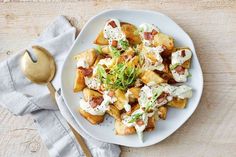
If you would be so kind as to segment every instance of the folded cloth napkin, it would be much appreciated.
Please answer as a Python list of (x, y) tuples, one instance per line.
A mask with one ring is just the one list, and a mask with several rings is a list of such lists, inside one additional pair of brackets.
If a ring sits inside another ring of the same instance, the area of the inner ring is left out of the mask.
[[(60, 111), (58, 110), (57, 106), (50, 96), (48, 89), (44, 86), (31, 83), (22, 73), (20, 67), (20, 58), (25, 50), (23, 50), (7, 60), (1, 63), (0, 64), (0, 104), (16, 115), (20, 115), (31, 114), (35, 120), (35, 123), (41, 136), (49, 151), (50, 156), (55, 157), (77, 157), (84, 156), (82, 151), (67, 123), (68, 122), (83, 136), (91, 152), (94, 157), (118, 157), (120, 153), (120, 149), (119, 146), (98, 141), (92, 138), (83, 131), (78, 125), (73, 117), (69, 114), (68, 109), (64, 103), (63, 98), (58, 91), (56, 98)], [(56, 89), (60, 88), (59, 78), (62, 64), (67, 52), (71, 46), (75, 39), (76, 28), (72, 27), (65, 17), (60, 16), (45, 30), (39, 38), (34, 41), (31, 45), (39, 45), (47, 49), (54, 56), (57, 66), (57, 73), (53, 82)], [(30, 46), (27, 50), (31, 51)]]

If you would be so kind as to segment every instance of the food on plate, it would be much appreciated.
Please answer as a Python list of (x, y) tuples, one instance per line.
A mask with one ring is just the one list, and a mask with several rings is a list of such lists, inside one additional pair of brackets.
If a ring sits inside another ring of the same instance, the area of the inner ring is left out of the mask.
[(188, 99), (192, 97), (192, 88), (183, 83), (191, 76), (189, 70), (191, 65), (192, 51), (188, 48), (176, 48), (174, 44), (174, 39), (170, 36), (160, 31), (158, 27), (152, 24), (144, 23), (138, 26), (123, 21), (121, 22), (117, 19), (109, 19), (105, 24), (102, 30), (98, 35), (94, 42), (98, 46), (84, 51), (75, 56), (77, 63), (76, 75), (74, 85), (74, 92), (83, 92), (83, 97), (79, 102), (79, 113), (92, 124), (98, 124), (104, 121), (105, 113), (114, 118), (115, 122), (115, 131), (117, 135), (128, 135), (137, 133), (141, 141), (143, 141), (143, 131), (149, 131), (158, 130), (158, 121), (168, 119), (167, 112), (172, 107), (180, 109), (184, 109), (187, 105)]

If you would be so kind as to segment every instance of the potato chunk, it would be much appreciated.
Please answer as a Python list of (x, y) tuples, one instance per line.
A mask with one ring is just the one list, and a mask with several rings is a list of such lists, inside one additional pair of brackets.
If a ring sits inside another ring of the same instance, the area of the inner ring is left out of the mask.
[(164, 120), (166, 119), (168, 108), (166, 106), (162, 106), (158, 108), (158, 113), (160, 118)]
[(84, 99), (85, 101), (89, 101), (90, 99), (94, 97), (98, 97), (102, 96), (102, 94), (94, 90), (92, 90), (88, 88), (84, 88), (83, 91)]
[(139, 94), (141, 90), (139, 87), (131, 87), (133, 88), (129, 88), (129, 91), (133, 94), (130, 94), (130, 98), (133, 99), (138, 99), (139, 98)]
[(142, 82), (146, 84), (151, 83), (159, 84), (162, 83), (167, 82), (156, 73), (150, 70), (148, 70), (144, 72), (141, 77)]
[(168, 106), (182, 109), (186, 107), (187, 103), (187, 99), (185, 99), (173, 98), (173, 100), (168, 103)]
[(93, 115), (87, 112), (80, 108), (78, 109), (80, 110), (78, 110), (80, 114), (90, 122), (90, 123), (95, 125), (100, 123), (103, 122), (104, 118), (104, 115)]
[(136, 26), (133, 25), (128, 23), (121, 22), (121, 29), (126, 36), (127, 39), (131, 45), (133, 45), (140, 44), (141, 42), (141, 40), (140, 35), (135, 33), (137, 30)]
[(78, 61), (81, 60), (85, 60), (88, 65), (91, 66), (93, 65), (97, 57), (97, 54), (95, 49), (89, 49), (87, 50), (82, 52), (75, 56), (74, 55), (74, 59)]
[(136, 132), (135, 128), (133, 127), (128, 127), (124, 125), (121, 121), (117, 120), (115, 120), (115, 130), (117, 135), (126, 135), (135, 134)]
[(153, 45), (156, 46), (162, 46), (162, 45), (166, 47), (168, 51), (169, 49), (169, 51), (172, 50), (174, 47), (174, 42), (173, 38), (167, 35), (162, 33), (158, 33), (158, 34), (154, 36)]
[(107, 45), (110, 43), (108, 41), (104, 36), (103, 30), (101, 31), (100, 32), (96, 38), (94, 42), (94, 44), (101, 45)]
[(113, 117), (117, 120), (120, 120), (121, 116), (120, 118), (120, 110), (118, 109), (113, 105), (109, 105), (109, 110), (108, 108), (107, 113)]
[(186, 61), (181, 65), (185, 68), (188, 69), (189, 69), (191, 64), (191, 60), (190, 62), (191, 59), (190, 59)]
[[(116, 120), (115, 123), (115, 130), (117, 135), (130, 135), (136, 133), (136, 131), (134, 127), (132, 126), (133, 127), (128, 127), (123, 124), (122, 121)], [(146, 125), (145, 131), (150, 131), (154, 130), (156, 125), (156, 121), (154, 117), (153, 115), (153, 117), (149, 117), (148, 120), (147, 127)]]
[(115, 96), (117, 99), (117, 101), (113, 104), (120, 110), (122, 110), (124, 107), (124, 105), (127, 101), (127, 99), (125, 95), (125, 92), (121, 91), (123, 90), (117, 89), (115, 92)]
[(73, 91), (76, 92), (82, 91), (85, 87), (85, 82), (83, 73), (80, 69), (76, 69), (76, 75), (74, 83)]
[(156, 125), (156, 121), (154, 117), (154, 116), (150, 117), (148, 119), (147, 127), (146, 125), (145, 131), (150, 131), (154, 130)]

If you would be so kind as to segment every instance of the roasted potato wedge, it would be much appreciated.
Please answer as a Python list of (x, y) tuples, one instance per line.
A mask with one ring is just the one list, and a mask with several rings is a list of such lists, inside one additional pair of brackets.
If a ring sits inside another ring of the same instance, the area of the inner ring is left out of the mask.
[(110, 43), (108, 41), (104, 36), (103, 30), (101, 31), (100, 32), (96, 38), (94, 42), (94, 44), (101, 45), (107, 45)]
[(133, 57), (135, 54), (134, 49), (130, 47), (126, 50), (124, 51), (126, 52), (122, 53), (122, 56), (129, 56)]
[(168, 101), (168, 106), (177, 108), (182, 109), (186, 107), (187, 103), (187, 99), (185, 99), (173, 98), (173, 100), (169, 102)]
[(139, 87), (131, 87), (133, 88), (129, 88), (129, 90), (132, 94), (130, 96), (131, 98), (135, 98), (138, 99), (139, 98), (139, 94), (141, 90)]
[(141, 39), (139, 35), (134, 33), (137, 31), (136, 25), (135, 27), (134, 25), (127, 23), (121, 22), (121, 29), (124, 33), (125, 34), (127, 39), (131, 45), (141, 44), (139, 43), (141, 43)]
[(171, 50), (174, 48), (174, 39), (171, 37), (163, 33), (158, 33), (158, 34), (154, 36), (153, 45), (156, 46), (160, 46), (162, 45), (166, 47), (166, 49), (170, 51)]
[(124, 113), (127, 115), (131, 115), (132, 113), (140, 108), (140, 106), (137, 102), (137, 104), (133, 104), (131, 107), (131, 111)]
[(161, 119), (165, 120), (167, 115), (168, 108), (166, 106), (162, 106), (158, 108), (158, 112), (160, 119)]
[(74, 56), (74, 59), (78, 61), (81, 60), (85, 60), (88, 65), (91, 66), (93, 65), (97, 57), (97, 55), (96, 50), (92, 48), (93, 49), (89, 49), (78, 54), (79, 55)]
[(191, 59), (190, 59), (186, 61), (181, 65), (186, 69), (189, 69), (191, 64), (191, 60), (190, 62)]
[(132, 106), (131, 110), (131, 114), (135, 111), (139, 109), (140, 107), (140, 105), (138, 104), (136, 104)]
[(107, 113), (113, 117), (117, 120), (121, 120), (120, 114), (120, 110), (115, 107), (114, 105), (110, 105), (108, 111), (107, 109)]
[(134, 57), (128, 62), (128, 66), (135, 67), (137, 67), (139, 62), (139, 58), (140, 57), (136, 56)]
[(82, 91), (85, 87), (85, 83), (84, 76), (81, 70), (80, 69), (76, 69), (76, 75), (74, 83), (73, 91), (76, 92)]
[(156, 73), (150, 70), (148, 70), (144, 72), (141, 77), (142, 82), (146, 84), (154, 82), (152, 83), (154, 83), (158, 84), (166, 82), (167, 81), (162, 78)]
[(122, 90), (118, 89), (115, 91), (115, 95), (117, 99), (117, 100), (114, 104), (116, 108), (119, 108), (117, 109), (122, 110), (124, 107), (125, 102), (127, 102), (127, 99), (124, 92)]
[(93, 65), (94, 66), (96, 66), (98, 63), (103, 57), (100, 55), (98, 55)]
[(147, 127), (146, 125), (145, 131), (150, 131), (154, 130), (156, 125), (156, 121), (154, 117), (154, 116), (150, 117), (148, 119)]
[(135, 128), (133, 127), (128, 127), (124, 125), (121, 121), (117, 120), (115, 120), (115, 131), (117, 135), (129, 135), (137, 133), (136, 132)]
[[(115, 130), (117, 135), (130, 135), (136, 133), (136, 131), (134, 127), (128, 127), (124, 125), (121, 121), (117, 120), (115, 122)], [(145, 131), (151, 131), (155, 129), (156, 121), (154, 117), (149, 117), (148, 120), (147, 127), (146, 125)]]
[(109, 56), (111, 52), (110, 51), (109, 46), (105, 46), (103, 47), (102, 48), (102, 53), (104, 54), (108, 54)]
[(83, 91), (84, 99), (85, 101), (89, 101), (91, 99), (89, 98), (98, 97), (102, 96), (102, 94), (94, 90), (88, 88), (84, 88)]
[(79, 113), (90, 122), (90, 123), (96, 125), (94, 124), (98, 124), (102, 122), (103, 122), (104, 119), (104, 115), (93, 115), (87, 112), (80, 108), (79, 109)]

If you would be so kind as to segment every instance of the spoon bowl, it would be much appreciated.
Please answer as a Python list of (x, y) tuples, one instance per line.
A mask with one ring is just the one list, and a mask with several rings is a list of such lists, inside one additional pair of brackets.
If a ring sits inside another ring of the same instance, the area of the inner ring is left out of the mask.
[(32, 48), (36, 57), (36, 61), (33, 60), (29, 52), (28, 53), (27, 49), (22, 58), (21, 67), (22, 65), (22, 70), (26, 77), (34, 83), (43, 84), (50, 82), (54, 77), (56, 71), (56, 67), (55, 62), (53, 58), (47, 50), (39, 46), (32, 46)]

